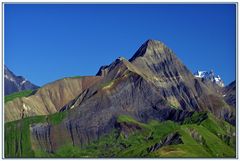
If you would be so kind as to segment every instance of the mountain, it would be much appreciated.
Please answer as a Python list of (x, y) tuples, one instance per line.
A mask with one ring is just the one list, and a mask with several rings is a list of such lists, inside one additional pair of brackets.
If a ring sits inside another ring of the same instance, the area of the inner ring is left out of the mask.
[[(97, 73), (97, 76), (102, 78), (99, 82), (82, 90), (76, 97), (67, 103), (56, 113), (42, 117), (30, 117), (14, 122), (10, 122), (6, 124), (6, 132), (5, 136), (16, 133), (13, 137), (6, 137), (7, 143), (6, 142), (7, 149), (6, 156), (15, 156), (22, 157), (26, 156), (49, 157), (234, 157), (235, 153), (234, 149), (235, 145), (235, 109), (230, 107), (224, 100), (221, 94), (214, 91), (199, 79), (195, 77), (177, 57), (172, 50), (160, 41), (152, 40), (148, 40), (138, 49), (131, 59), (128, 60), (122, 57), (118, 58), (110, 64), (101, 67)], [(27, 130), (21, 132), (21, 128)], [(23, 140), (20, 136), (26, 136)], [(30, 149), (29, 152), (23, 149)], [(19, 150), (19, 147), (25, 147)]]
[(205, 71), (196, 71), (198, 72), (194, 73), (194, 76), (198, 78), (202, 78), (204, 80), (209, 80), (214, 83), (220, 86), (220, 87), (224, 87), (224, 83), (220, 76), (218, 74), (217, 76), (215, 75), (213, 70), (209, 71), (211, 72)]
[(21, 76), (17, 76), (5, 66), (4, 67), (4, 94), (5, 96), (15, 92), (19, 92), (25, 90), (33, 90), (39, 88), (39, 87), (33, 84), (27, 80), (23, 77)]
[(63, 106), (76, 97), (83, 91), (99, 81), (102, 77), (97, 77), (91, 76), (89, 77), (80, 77), (66, 78), (55, 81), (51, 83), (49, 83), (40, 88), (34, 93), (26, 97), (15, 98), (14, 100), (5, 103), (5, 122), (22, 119), (21, 118), (22, 116), (26, 117), (40, 115), (46, 115), (50, 114), (55, 113), (60, 110)]
[(226, 102), (230, 105), (235, 108), (236, 106), (236, 81), (233, 81), (233, 82), (228, 85), (229, 86), (224, 87), (223, 92), (223, 96)]

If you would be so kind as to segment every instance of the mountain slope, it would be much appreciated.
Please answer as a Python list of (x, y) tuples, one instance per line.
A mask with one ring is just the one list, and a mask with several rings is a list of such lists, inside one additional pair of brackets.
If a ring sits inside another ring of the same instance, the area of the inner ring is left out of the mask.
[(5, 122), (21, 119), (21, 117), (26, 117), (38, 115), (45, 115), (54, 113), (58, 111), (67, 103), (73, 99), (78, 95), (84, 90), (101, 80), (101, 77), (82, 77), (78, 78), (65, 78), (48, 84), (40, 88), (33, 94), (27, 97), (25, 97), (17, 98), (11, 101), (5, 103)]
[(25, 90), (33, 90), (39, 88), (39, 87), (33, 84), (27, 80), (23, 77), (21, 76), (17, 76), (5, 66), (4, 67), (4, 94), (5, 96), (11, 94), (15, 92), (19, 92)]
[[(161, 42), (152, 40), (147, 40), (140, 48), (130, 60), (131, 63), (146, 73), (148, 73), (149, 77), (153, 77), (157, 80), (155, 84), (157, 86), (161, 89), (161, 94), (166, 95), (165, 99), (169, 99), (166, 97), (169, 95), (175, 97), (178, 103), (183, 110), (209, 110), (216, 115), (220, 117), (225, 117), (220, 113), (229, 107), (222, 101), (221, 96), (216, 94), (215, 91), (209, 90), (208, 86), (207, 86), (198, 79), (195, 79), (191, 72), (187, 68), (176, 56), (173, 51)], [(221, 107), (216, 107), (212, 102), (217, 102)]]
[[(119, 58), (105, 68), (104, 77), (100, 84), (94, 85), (84, 91), (75, 99), (61, 109), (61, 111), (69, 110), (66, 118), (56, 127), (48, 127), (54, 131), (61, 130), (65, 137), (72, 141), (72, 145), (79, 146), (88, 143), (111, 131), (114, 127), (116, 119), (119, 115), (127, 115), (141, 122), (146, 122), (152, 119), (161, 121), (168, 120), (172, 120), (178, 122), (182, 122), (184, 118), (192, 115), (194, 111), (207, 111), (211, 112), (216, 116), (223, 119), (234, 122), (234, 112), (224, 101), (221, 96), (217, 95), (194, 77), (191, 73), (164, 44), (157, 41), (150, 40), (143, 44), (130, 61), (123, 58)], [(41, 131), (46, 127), (35, 127), (36, 132)], [(53, 150), (62, 144), (56, 143), (57, 147), (52, 147)], [(54, 140), (58, 138), (53, 138)]]
[[(107, 134), (101, 136), (95, 141), (81, 146), (77, 146), (67, 139), (65, 133), (55, 133), (53, 136), (52, 132), (56, 132), (56, 128), (52, 128), (52, 125), (59, 126), (55, 120), (61, 120), (60, 113), (46, 117), (42, 116), (37, 116), (30, 118), (26, 118), (21, 121), (5, 123), (5, 157), (78, 157), (112, 157), (124, 157), (122, 158), (129, 157), (164, 157), (202, 157), (206, 158), (213, 157), (228, 157), (233, 158), (236, 156), (235, 149), (235, 127), (223, 121), (219, 120), (210, 114), (196, 112), (193, 116), (185, 118), (185, 120), (181, 125), (172, 121), (168, 121), (160, 122), (152, 120), (146, 123), (140, 122), (126, 115), (120, 115), (116, 121), (115, 128)], [(49, 129), (50, 134), (46, 135), (43, 137), (40, 131), (35, 131), (36, 127), (32, 124), (36, 124), (37, 122), (39, 127)], [(54, 138), (57, 137), (62, 138), (61, 142), (65, 143), (63, 146), (56, 148), (58, 144)]]
[(226, 102), (231, 106), (235, 108), (236, 106), (236, 81), (234, 81), (231, 83), (223, 89), (223, 96)]
[[(28, 118), (14, 122), (10, 122), (7, 127), (10, 131), (20, 127), (23, 123), (27, 129), (28, 140), (32, 141), (23, 147), (29, 147), (32, 151), (31, 155), (38, 156), (58, 156), (62, 154), (68, 156), (74, 155), (88, 157), (95, 153), (98, 157), (105, 156), (129, 156), (133, 157), (142, 156), (163, 156), (160, 149), (170, 146), (177, 154), (179, 148), (183, 151), (185, 155), (178, 154), (177, 156), (187, 156), (191, 157), (192, 152), (194, 156), (219, 157), (235, 157), (233, 135), (234, 127), (223, 120), (234, 124), (235, 120), (235, 111), (223, 100), (222, 96), (213, 91), (198, 79), (196, 79), (188, 69), (178, 59), (175, 54), (162, 43), (154, 40), (147, 40), (140, 48), (129, 61), (121, 57), (117, 59), (108, 66), (101, 67), (97, 75), (103, 76), (99, 82), (84, 90), (71, 101), (61, 108), (59, 112), (49, 116)], [(156, 123), (169, 121), (172, 123), (154, 127), (149, 124), (153, 119)], [(139, 131), (131, 141), (130, 136), (136, 131)], [(207, 128), (203, 125), (199, 125), (206, 119)], [(208, 147), (215, 143), (221, 147)], [(227, 134), (221, 128), (230, 129)], [(8, 150), (9, 156), (14, 155), (11, 150)], [(117, 135), (111, 135), (112, 131), (117, 131)], [(104, 135), (111, 140), (105, 139), (101, 140)], [(105, 149), (106, 153), (95, 149)], [(23, 153), (17, 153), (17, 156), (24, 156)], [(189, 129), (194, 134), (189, 136)], [(152, 132), (153, 137), (150, 133), (146, 135), (146, 131)], [(199, 139), (200, 136), (204, 137), (204, 141)], [(228, 138), (229, 142), (224, 140), (225, 136)], [(125, 140), (122, 142), (121, 137), (124, 136)], [(209, 116), (215, 120), (208, 120)], [(211, 139), (209, 144), (205, 142)], [(16, 150), (16, 147), (8, 147)], [(132, 143), (126, 144), (129, 140)], [(199, 137), (195, 137), (195, 133)], [(106, 150), (110, 150), (109, 154)], [(115, 150), (119, 152), (114, 153)], [(224, 147), (226, 151), (222, 149)]]

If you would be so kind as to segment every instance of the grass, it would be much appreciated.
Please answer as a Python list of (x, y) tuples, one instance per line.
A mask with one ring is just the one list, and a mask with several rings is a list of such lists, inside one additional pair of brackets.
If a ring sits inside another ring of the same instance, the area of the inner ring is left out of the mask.
[(19, 157), (35, 157), (36, 155), (45, 154), (46, 157), (47, 155), (48, 154), (42, 151), (38, 151), (36, 152), (32, 150), (32, 148), (30, 136), (30, 125), (32, 124), (49, 122), (52, 125), (56, 125), (60, 123), (67, 115), (67, 111), (64, 112), (56, 113), (51, 115), (45, 116), (37, 116), (25, 118), (24, 119), (11, 122), (5, 123), (5, 140), (4, 144), (5, 148), (5, 157), (14, 157), (12, 158)]
[(4, 144), (5, 150), (5, 157), (34, 157), (34, 153), (31, 147), (30, 134), (30, 127), (29, 129), (30, 124), (38, 123), (46, 121), (44, 116), (34, 116), (36, 117), (32, 117), (26, 118), (22, 120), (5, 123), (5, 140)]
[[(46, 119), (53, 126), (60, 123), (67, 115), (67, 113), (58, 113), (48, 116), (41, 116), (24, 119), (20, 121), (11, 122), (5, 124), (5, 147), (6, 157), (62, 157), (60, 158), (69, 157), (95, 157), (124, 157), (122, 158), (131, 157), (235, 157), (236, 153), (234, 147), (236, 140), (233, 139), (228, 142), (225, 141), (222, 136), (230, 135), (235, 131), (235, 127), (223, 121), (216, 118), (212, 115), (207, 113), (195, 113), (181, 124), (171, 121), (160, 122), (155, 120), (151, 120), (147, 123), (143, 123), (125, 115), (121, 115), (117, 118), (117, 122), (141, 127), (142, 128), (126, 136), (123, 131), (119, 131), (118, 129), (114, 129), (109, 133), (100, 137), (98, 140), (93, 141), (89, 144), (82, 147), (74, 146), (70, 143), (57, 148), (53, 153), (44, 152), (43, 149), (38, 149), (33, 151), (31, 147), (29, 126), (33, 123), (42, 122), (46, 122)], [(153, 152), (149, 153), (146, 149), (158, 143), (171, 133), (175, 133), (175, 131), (179, 133), (184, 144), (171, 145), (167, 145), (160, 148)], [(195, 137), (190, 133), (194, 131)]]
[(228, 145), (235, 149), (236, 146), (236, 138), (235, 133), (236, 135), (236, 130), (234, 126), (225, 121), (218, 119), (211, 114), (209, 112), (208, 117), (208, 119), (204, 120), (201, 124), (201, 125), (209, 130), (209, 131), (217, 136)]
[(18, 92), (8, 95), (4, 97), (4, 103), (11, 101), (16, 98), (27, 97), (33, 93), (33, 90), (23, 90), (25, 91)]
[(116, 80), (113, 80), (100, 84), (100, 88), (105, 89), (109, 88), (114, 84)]
[(148, 126), (146, 126), (146, 124), (141, 123), (135, 120), (131, 117), (126, 115), (120, 115), (119, 117), (118, 115), (117, 122), (120, 123), (129, 123), (134, 124), (141, 127), (146, 128), (148, 128)]
[(175, 97), (168, 97), (167, 100), (171, 107), (177, 109), (181, 106), (180, 105), (178, 101)]
[(60, 123), (61, 123), (61, 122), (67, 115), (67, 111), (63, 111), (65, 112), (61, 112), (55, 113), (46, 117), (48, 121), (51, 125), (56, 125)]
[(199, 124), (208, 117), (207, 112), (194, 112), (192, 116), (185, 118), (183, 125), (184, 124)]

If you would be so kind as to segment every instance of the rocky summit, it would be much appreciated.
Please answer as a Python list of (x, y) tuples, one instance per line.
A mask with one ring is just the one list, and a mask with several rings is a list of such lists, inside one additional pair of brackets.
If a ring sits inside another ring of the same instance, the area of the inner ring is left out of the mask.
[[(118, 58), (110, 64), (102, 66), (96, 74), (97, 82), (79, 89), (74, 96), (63, 102), (59, 99), (51, 98), (56, 103), (55, 108), (51, 115), (28, 117), (12, 122), (5, 123), (5, 156), (8, 157), (235, 157), (235, 108), (232, 108), (232, 100), (224, 99), (222, 91), (215, 92), (221, 88), (216, 87), (209, 82), (204, 82), (200, 79), (196, 78), (178, 58), (174, 52), (161, 42), (156, 40), (148, 40), (137, 50), (133, 57), (128, 60), (122, 57)], [(32, 100), (28, 107), (30, 111), (35, 105), (35, 99), (40, 97), (35, 94), (34, 98), (29, 98)], [(62, 95), (63, 90), (68, 87), (64, 83), (61, 90), (56, 91), (55, 95)], [(20, 109), (24, 107), (22, 103), (13, 105), (15, 108)], [(44, 103), (36, 109), (40, 110), (47, 107)], [(49, 91), (47, 97), (51, 96), (52, 86)], [(10, 104), (18, 100), (13, 100), (7, 103)], [(225, 89), (226, 96), (229, 90)], [(5, 108), (12, 109), (5, 105)]]

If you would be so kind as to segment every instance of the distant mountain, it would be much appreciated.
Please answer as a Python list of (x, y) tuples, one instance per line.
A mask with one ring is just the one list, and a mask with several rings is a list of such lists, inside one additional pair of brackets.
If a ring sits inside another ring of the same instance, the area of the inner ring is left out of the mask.
[(212, 69), (211, 71), (207, 72), (209, 71), (198, 71), (194, 73), (194, 76), (198, 78), (201, 78), (205, 80), (209, 80), (218, 85), (221, 87), (224, 87), (224, 83), (220, 76), (218, 74), (217, 77)]
[(224, 86), (223, 92), (223, 96), (226, 102), (233, 107), (236, 108), (236, 81), (234, 81), (228, 85), (225, 87)]
[(29, 81), (24, 78), (23, 76), (17, 76), (5, 66), (4, 67), (4, 94), (5, 96), (15, 92), (19, 92), (25, 90), (33, 90), (39, 88), (39, 87), (33, 84)]

